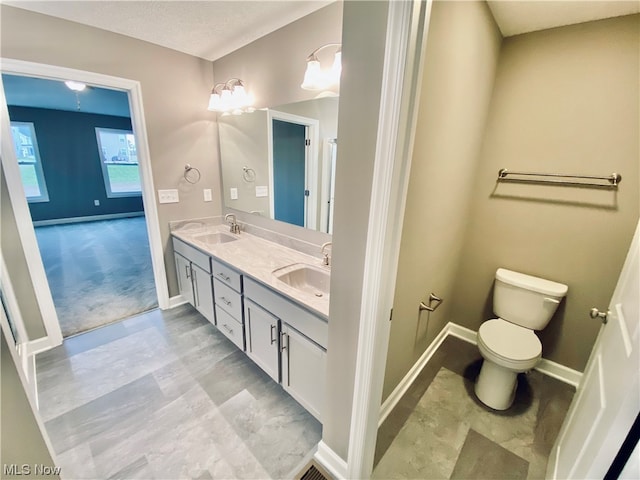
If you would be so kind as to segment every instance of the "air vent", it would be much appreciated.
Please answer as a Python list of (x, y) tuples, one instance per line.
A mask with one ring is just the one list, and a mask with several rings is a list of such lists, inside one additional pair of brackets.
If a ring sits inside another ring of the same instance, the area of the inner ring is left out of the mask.
[(333, 480), (333, 478), (327, 474), (328, 473), (313, 460), (302, 470), (302, 473), (295, 477), (298, 480)]

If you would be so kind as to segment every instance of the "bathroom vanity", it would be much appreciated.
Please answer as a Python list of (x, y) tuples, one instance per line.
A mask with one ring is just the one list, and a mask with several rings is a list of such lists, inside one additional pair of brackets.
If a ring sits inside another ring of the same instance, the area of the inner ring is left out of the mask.
[(232, 234), (225, 225), (198, 225), (188, 224), (172, 228), (172, 239), (180, 294), (223, 334), (269, 375), (318, 420), (322, 422), (328, 328), (329, 288), (330, 271), (321, 259), (247, 233)]

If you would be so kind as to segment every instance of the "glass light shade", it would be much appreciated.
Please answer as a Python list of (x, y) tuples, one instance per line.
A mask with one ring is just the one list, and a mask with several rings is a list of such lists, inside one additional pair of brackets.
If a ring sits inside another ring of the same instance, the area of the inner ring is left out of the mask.
[(340, 83), (341, 67), (341, 51), (337, 51), (335, 55), (333, 64), (329, 73), (330, 81), (331, 85), (337, 85)]
[(65, 81), (65, 84), (70, 90), (78, 92), (82, 91), (86, 88), (86, 84), (80, 82), (72, 81)]
[(300, 88), (307, 90), (322, 90), (326, 88), (328, 82), (325, 75), (322, 71), (320, 66), (320, 62), (316, 60), (309, 60), (307, 63), (307, 68), (305, 73), (303, 82)]
[(208, 108), (208, 110), (212, 111), (216, 111), (220, 110), (221, 104), (221, 100), (220, 95), (216, 93), (212, 93), (210, 97)]
[(230, 89), (224, 88), (221, 93), (221, 99), (220, 110), (223, 111), (227, 111), (231, 109), (232, 107), (232, 93)]
[(235, 107), (241, 109), (249, 105), (248, 95), (247, 95), (246, 91), (242, 85), (236, 85), (233, 90), (232, 96), (233, 98), (233, 103)]

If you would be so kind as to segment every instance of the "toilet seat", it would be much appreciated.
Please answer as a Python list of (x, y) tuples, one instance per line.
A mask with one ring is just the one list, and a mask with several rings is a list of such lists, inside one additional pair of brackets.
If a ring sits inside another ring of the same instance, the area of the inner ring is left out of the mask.
[(515, 370), (523, 371), (533, 368), (541, 357), (542, 346), (540, 341), (533, 331), (501, 319), (493, 319), (483, 323), (478, 331), (478, 346), (483, 355), (501, 366)]

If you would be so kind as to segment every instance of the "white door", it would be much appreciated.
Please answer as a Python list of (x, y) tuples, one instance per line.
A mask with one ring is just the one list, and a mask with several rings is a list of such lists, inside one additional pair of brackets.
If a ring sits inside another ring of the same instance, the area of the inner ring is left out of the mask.
[(640, 259), (640, 223), (637, 228), (617, 285), (611, 300), (606, 324), (601, 327), (583, 377), (550, 456), (547, 471), (547, 478), (569, 479), (604, 478), (640, 410)]

